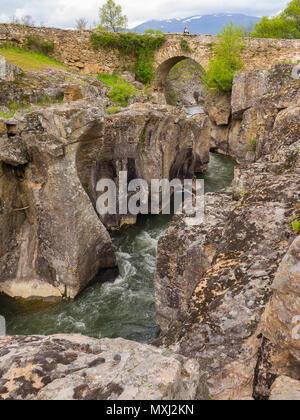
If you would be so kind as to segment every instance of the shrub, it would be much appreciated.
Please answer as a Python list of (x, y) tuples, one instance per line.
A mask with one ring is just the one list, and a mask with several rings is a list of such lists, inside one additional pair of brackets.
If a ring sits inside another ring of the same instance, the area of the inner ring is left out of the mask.
[(212, 48), (212, 52), (206, 76), (205, 75), (204, 82), (208, 88), (216, 89), (223, 92), (229, 92), (232, 90), (232, 86), (234, 75), (243, 68), (242, 53), (244, 46), (243, 32), (242, 28), (235, 26), (232, 24), (224, 28), (218, 36), (217, 43)]
[(297, 234), (299, 234), (300, 232), (300, 222), (297, 220), (295, 220), (292, 225), (293, 229), (293, 231)]
[(255, 138), (248, 138), (249, 148), (248, 146), (248, 151), (251, 152), (256, 152), (257, 146), (257, 139)]
[(110, 92), (108, 94), (111, 100), (116, 106), (120, 106), (124, 107), (128, 106), (128, 102), (131, 98), (139, 93), (137, 89), (131, 84), (126, 82), (124, 79), (120, 78), (116, 75), (103, 74), (99, 74), (97, 78), (111, 88)]
[(265, 38), (284, 39), (297, 38), (297, 30), (292, 20), (287, 20), (281, 16), (277, 16), (271, 19), (265, 16), (261, 21), (255, 25), (255, 29), (250, 36), (257, 38)]
[(100, 74), (98, 75), (98, 79), (104, 83), (108, 86), (113, 87), (116, 83), (118, 79), (118, 77), (117, 75), (113, 75), (107, 74), (103, 73), (105, 74)]
[(163, 31), (160, 30), (148, 29), (143, 32), (146, 34), (160, 35), (163, 34)]
[(155, 76), (153, 69), (154, 56), (154, 52), (165, 42), (165, 35), (154, 35), (146, 34), (142, 35), (131, 32), (126, 33), (94, 32), (91, 36), (91, 40), (92, 44), (95, 49), (103, 48), (110, 49), (115, 49), (119, 51), (120, 55), (132, 57), (134, 60), (134, 67), (137, 78), (145, 84), (149, 84)]
[(13, 118), (16, 112), (20, 110), (24, 110), (29, 109), (29, 105), (27, 104), (18, 104), (12, 101), (11, 101), (8, 106), (7, 108), (8, 108), (10, 112), (6, 114), (0, 112), (0, 117), (5, 118), (3, 119)]
[(111, 100), (116, 106), (120, 106), (124, 107), (128, 106), (128, 101), (134, 96), (138, 94), (138, 92), (134, 87), (134, 86), (126, 82), (122, 79), (120, 78), (115, 84), (112, 88), (109, 93), (109, 96)]
[(191, 49), (186, 39), (185, 38), (181, 38), (180, 42), (181, 48), (185, 53), (190, 53), (191, 51)]
[(36, 103), (36, 106), (41, 106), (53, 104), (62, 103), (64, 100), (64, 95), (60, 96), (60, 98), (56, 99), (52, 99), (48, 96), (50, 95), (45, 94), (40, 102)]
[(54, 51), (54, 46), (55, 46), (54, 42), (47, 41), (40, 38), (39, 36), (35, 35), (31, 35), (26, 38), (26, 42), (24, 43), (24, 47), (29, 50), (32, 51), (40, 53), (47, 56), (48, 55)]
[(107, 114), (114, 114), (119, 112), (119, 108), (114, 106), (110, 107), (106, 109)]
[(135, 72), (137, 79), (141, 81), (146, 84), (150, 84), (151, 80), (155, 78), (155, 74), (153, 70), (154, 55), (154, 51), (145, 51), (141, 50), (139, 54), (139, 58), (136, 64)]
[(14, 112), (6, 113), (0, 112), (0, 117), (6, 119), (15, 117), (14, 116)]

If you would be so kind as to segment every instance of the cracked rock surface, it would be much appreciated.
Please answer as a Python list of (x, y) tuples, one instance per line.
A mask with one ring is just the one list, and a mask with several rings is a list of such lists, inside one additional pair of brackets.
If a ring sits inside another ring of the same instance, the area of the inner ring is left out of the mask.
[(49, 337), (10, 337), (0, 340), (0, 399), (27, 400), (178, 400), (208, 399), (208, 394), (205, 376), (200, 370), (198, 362), (170, 352), (170, 351), (121, 339), (106, 339), (98, 340), (76, 335), (58, 335)]

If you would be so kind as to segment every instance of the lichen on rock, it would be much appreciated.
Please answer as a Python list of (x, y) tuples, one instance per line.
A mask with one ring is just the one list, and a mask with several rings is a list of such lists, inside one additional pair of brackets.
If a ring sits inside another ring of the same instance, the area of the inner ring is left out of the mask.
[(170, 351), (121, 339), (106, 339), (98, 340), (78, 335), (58, 335), (47, 337), (36, 336), (28, 337), (10, 337), (0, 340), (0, 400), (144, 400), (208, 400), (208, 392), (205, 375), (199, 368), (198, 362), (170, 352)]

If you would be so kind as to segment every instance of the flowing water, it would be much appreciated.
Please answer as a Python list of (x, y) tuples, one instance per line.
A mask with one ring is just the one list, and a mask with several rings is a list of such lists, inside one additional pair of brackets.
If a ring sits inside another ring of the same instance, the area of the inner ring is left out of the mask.
[[(130, 227), (121, 233), (113, 234), (113, 241), (117, 254), (121, 274), (110, 274), (109, 281), (103, 284), (96, 284), (88, 288), (74, 301), (64, 301), (60, 303), (53, 304), (17, 301), (4, 296), (0, 296), (0, 314), (6, 317), (7, 325), (7, 333), (11, 335), (16, 334), (25, 335), (67, 333), (79, 333), (94, 337), (120, 337), (141, 342), (149, 342), (157, 337), (159, 330), (155, 320), (154, 287), (153, 283), (156, 261), (156, 251), (159, 238), (163, 235), (173, 217), (161, 215), (162, 216), (147, 216), (139, 217), (137, 225)], [(228, 157), (212, 154), (208, 171), (204, 176), (206, 192), (219, 190), (229, 186), (233, 178), (234, 161)]]
[(188, 117), (192, 117), (193, 115), (200, 114), (205, 114), (203, 107), (199, 105), (191, 107), (189, 107), (185, 110), (187, 110), (187, 115)]

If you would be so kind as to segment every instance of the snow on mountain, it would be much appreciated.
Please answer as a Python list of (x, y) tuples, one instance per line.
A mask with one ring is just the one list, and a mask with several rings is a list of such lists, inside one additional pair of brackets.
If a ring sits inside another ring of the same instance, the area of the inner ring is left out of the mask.
[(149, 20), (131, 29), (136, 32), (141, 33), (148, 29), (160, 30), (166, 33), (179, 33), (183, 32), (184, 27), (187, 26), (190, 33), (193, 34), (210, 34), (214, 35), (220, 32), (221, 29), (232, 22), (236, 25), (253, 25), (261, 20), (261, 18), (253, 16), (248, 16), (243, 14), (239, 14), (219, 13), (221, 14), (209, 15), (197, 15), (184, 18), (180, 18), (155, 20)]

